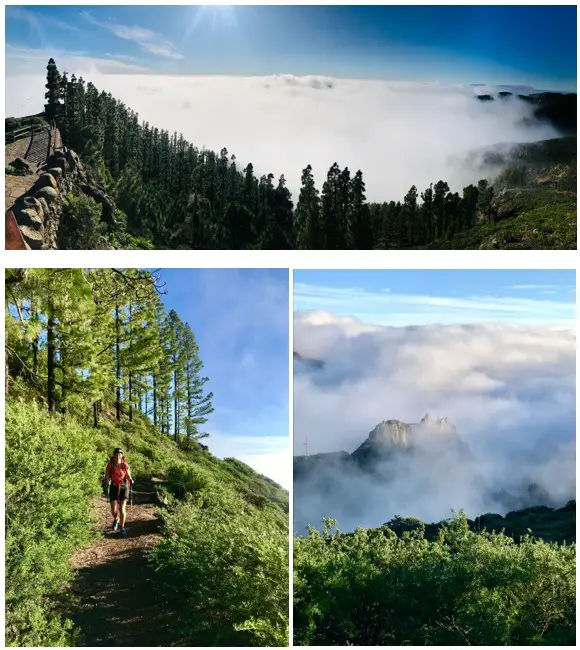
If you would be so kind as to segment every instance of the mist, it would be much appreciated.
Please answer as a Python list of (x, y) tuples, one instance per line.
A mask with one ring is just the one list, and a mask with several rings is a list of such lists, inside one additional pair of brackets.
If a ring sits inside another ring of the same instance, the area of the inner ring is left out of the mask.
[[(534, 120), (531, 106), (514, 97), (492, 102), (479, 102), (474, 95), (483, 89), (460, 85), (381, 81), (281, 74), (267, 77), (217, 76), (162, 76), (136, 72), (135, 66), (113, 61), (76, 58), (60, 60), (55, 53), (58, 68), (92, 81), (99, 90), (105, 90), (139, 113), (140, 118), (159, 128), (180, 132), (196, 146), (217, 151), (224, 147), (237, 158), (240, 169), (252, 161), (257, 176), (271, 172), (278, 178), (283, 173), (296, 201), (302, 169), (311, 163), (319, 190), (333, 162), (352, 171), (362, 169), (369, 201), (401, 200), (413, 184), (421, 191), (437, 180), (447, 181), (453, 191), (499, 172), (499, 167), (483, 166), (481, 157), (470, 155), (475, 151), (507, 143), (533, 142), (558, 137), (558, 133), (551, 125)], [(14, 75), (17, 65), (6, 79), (6, 116), (21, 116), (43, 110), (45, 76)], [(39, 58), (34, 68), (45, 69)], [(19, 52), (8, 52), (13, 59)]]
[(351, 465), (347, 471), (338, 459), (334, 468), (312, 473), (309, 480), (296, 483), (294, 505), (296, 530), (301, 531), (306, 524), (318, 525), (322, 517), (335, 517), (341, 530), (379, 526), (398, 514), (433, 522), (450, 517), (452, 510), (464, 509), (470, 518), (490, 511), (504, 515), (510, 510), (536, 505), (559, 507), (575, 497), (575, 338), (573, 329), (562, 326), (518, 325), (508, 323), (393, 327), (365, 324), (354, 318), (304, 312), (295, 314), (294, 349), (306, 358), (324, 361), (322, 369), (298, 361), (294, 374), (294, 455), (341, 451), (352, 453), (379, 423), (393, 418), (415, 424), (425, 415), (450, 418), (457, 430), (459, 445), (441, 445), (431, 436), (416, 436), (416, 454), (400, 454), (377, 469), (378, 474), (389, 477), (387, 483)]

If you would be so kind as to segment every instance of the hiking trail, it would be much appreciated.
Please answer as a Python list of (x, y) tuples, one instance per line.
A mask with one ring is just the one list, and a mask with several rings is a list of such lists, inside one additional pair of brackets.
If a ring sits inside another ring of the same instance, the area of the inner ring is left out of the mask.
[(127, 646), (140, 647), (169, 645), (163, 605), (152, 584), (152, 570), (147, 564), (146, 553), (162, 539), (159, 532), (160, 520), (155, 516), (156, 502), (155, 484), (160, 480), (154, 478), (146, 482), (135, 482), (133, 505), (128, 504), (126, 527), (128, 536), (124, 538), (111, 530), (112, 520), (109, 504), (104, 496), (95, 497), (94, 508), (98, 518), (95, 529), (103, 535), (88, 548), (76, 550), (71, 559), (71, 566), (78, 571), (71, 588), (75, 603), (69, 616), (82, 631), (77, 646), (91, 647), (98, 646)]

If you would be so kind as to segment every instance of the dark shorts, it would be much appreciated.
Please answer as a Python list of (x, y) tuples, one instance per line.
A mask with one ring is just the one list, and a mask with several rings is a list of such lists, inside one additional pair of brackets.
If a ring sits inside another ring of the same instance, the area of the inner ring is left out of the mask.
[(119, 490), (119, 486), (115, 485), (116, 484), (111, 483), (109, 489), (109, 501), (111, 502), (119, 500), (121, 501), (128, 500), (127, 490), (125, 486), (121, 486), (120, 491)]

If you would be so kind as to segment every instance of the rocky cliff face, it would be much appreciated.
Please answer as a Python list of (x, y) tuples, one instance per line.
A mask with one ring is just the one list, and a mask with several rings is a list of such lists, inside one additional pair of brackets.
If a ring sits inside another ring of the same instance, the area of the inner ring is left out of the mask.
[(397, 420), (390, 420), (379, 423), (370, 433), (366, 440), (352, 453), (352, 457), (361, 465), (366, 466), (390, 458), (394, 453), (401, 452), (409, 453), (425, 448), (430, 448), (433, 453), (450, 445), (457, 447), (461, 445), (455, 426), (446, 418), (432, 418), (427, 413), (419, 423), (410, 424)]
[(103, 188), (95, 184), (88, 171), (84, 169), (77, 154), (73, 150), (64, 146), (56, 151), (36, 171), (38, 177), (28, 191), (17, 199), (13, 206), (9, 209), (12, 213), (24, 240), (30, 249), (56, 249), (62, 209), (63, 199), (70, 193), (76, 194), (83, 193), (94, 199), (102, 208), (102, 221), (109, 226), (113, 225), (115, 205), (111, 198), (106, 195)]
[(435, 456), (446, 453), (450, 449), (461, 454), (468, 453), (460, 439), (454, 424), (447, 418), (433, 418), (427, 413), (419, 423), (407, 423), (397, 420), (388, 420), (377, 424), (362, 444), (350, 454), (344, 451), (318, 454), (310, 456), (295, 456), (294, 461), (295, 478), (304, 478), (309, 475), (318, 473), (323, 470), (342, 471), (352, 471), (356, 469), (371, 471), (388, 461), (394, 460), (401, 455), (418, 455)]

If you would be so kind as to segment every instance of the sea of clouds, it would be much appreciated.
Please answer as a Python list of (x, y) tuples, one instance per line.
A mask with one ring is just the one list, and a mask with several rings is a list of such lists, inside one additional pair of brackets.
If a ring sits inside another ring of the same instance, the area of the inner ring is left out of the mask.
[[(537, 504), (527, 491), (532, 483), (538, 487), (545, 505), (560, 506), (575, 496), (575, 338), (573, 329), (562, 326), (495, 324), (437, 325), (394, 327), (367, 324), (350, 317), (337, 316), (324, 312), (296, 312), (294, 330), (294, 349), (304, 356), (326, 362), (321, 370), (304, 363), (295, 363), (294, 392), (294, 455), (304, 454), (306, 441), (309, 454), (342, 450), (352, 453), (379, 422), (393, 418), (416, 424), (426, 413), (449, 418), (456, 426), (466, 454), (449, 451), (439, 454), (425, 453), (419, 458), (403, 458), (387, 468), (390, 479), (387, 485), (364, 473), (319, 475), (295, 492), (294, 511), (297, 528), (318, 523), (322, 517), (336, 517), (342, 530), (362, 526), (378, 526), (396, 515), (417, 517), (427, 521), (437, 521), (450, 516), (452, 509), (464, 509), (470, 517), (487, 512), (505, 513), (514, 508)], [(333, 490), (325, 495), (321, 486), (335, 480)]]
[[(159, 128), (180, 132), (194, 145), (218, 151), (223, 147), (236, 156), (241, 168), (251, 161), (258, 176), (272, 172), (277, 177), (283, 173), (296, 200), (302, 169), (311, 163), (319, 190), (330, 166), (336, 161), (341, 168), (348, 166), (353, 174), (358, 168), (363, 171), (369, 201), (401, 200), (413, 183), (421, 191), (437, 180), (446, 180), (453, 191), (461, 191), (462, 187), (497, 172), (498, 168), (482, 167), (478, 157), (468, 159), (469, 153), (499, 144), (536, 141), (557, 137), (559, 133), (551, 126), (533, 119), (532, 108), (515, 97), (500, 101), (480, 102), (474, 96), (483, 89), (461, 85), (397, 82), (283, 74), (265, 77), (221, 76), (176, 76), (148, 74), (137, 66), (111, 61), (68, 56), (58, 68), (82, 76), (138, 112), (141, 119)], [(26, 74), (30, 67), (30, 52), (21, 53), (13, 48), (8, 51), (9, 75), (6, 79), (6, 116), (19, 116), (42, 111), (45, 77)], [(18, 56), (27, 57), (25, 69), (18, 74)], [(43, 69), (46, 64), (39, 54), (34, 68)]]

